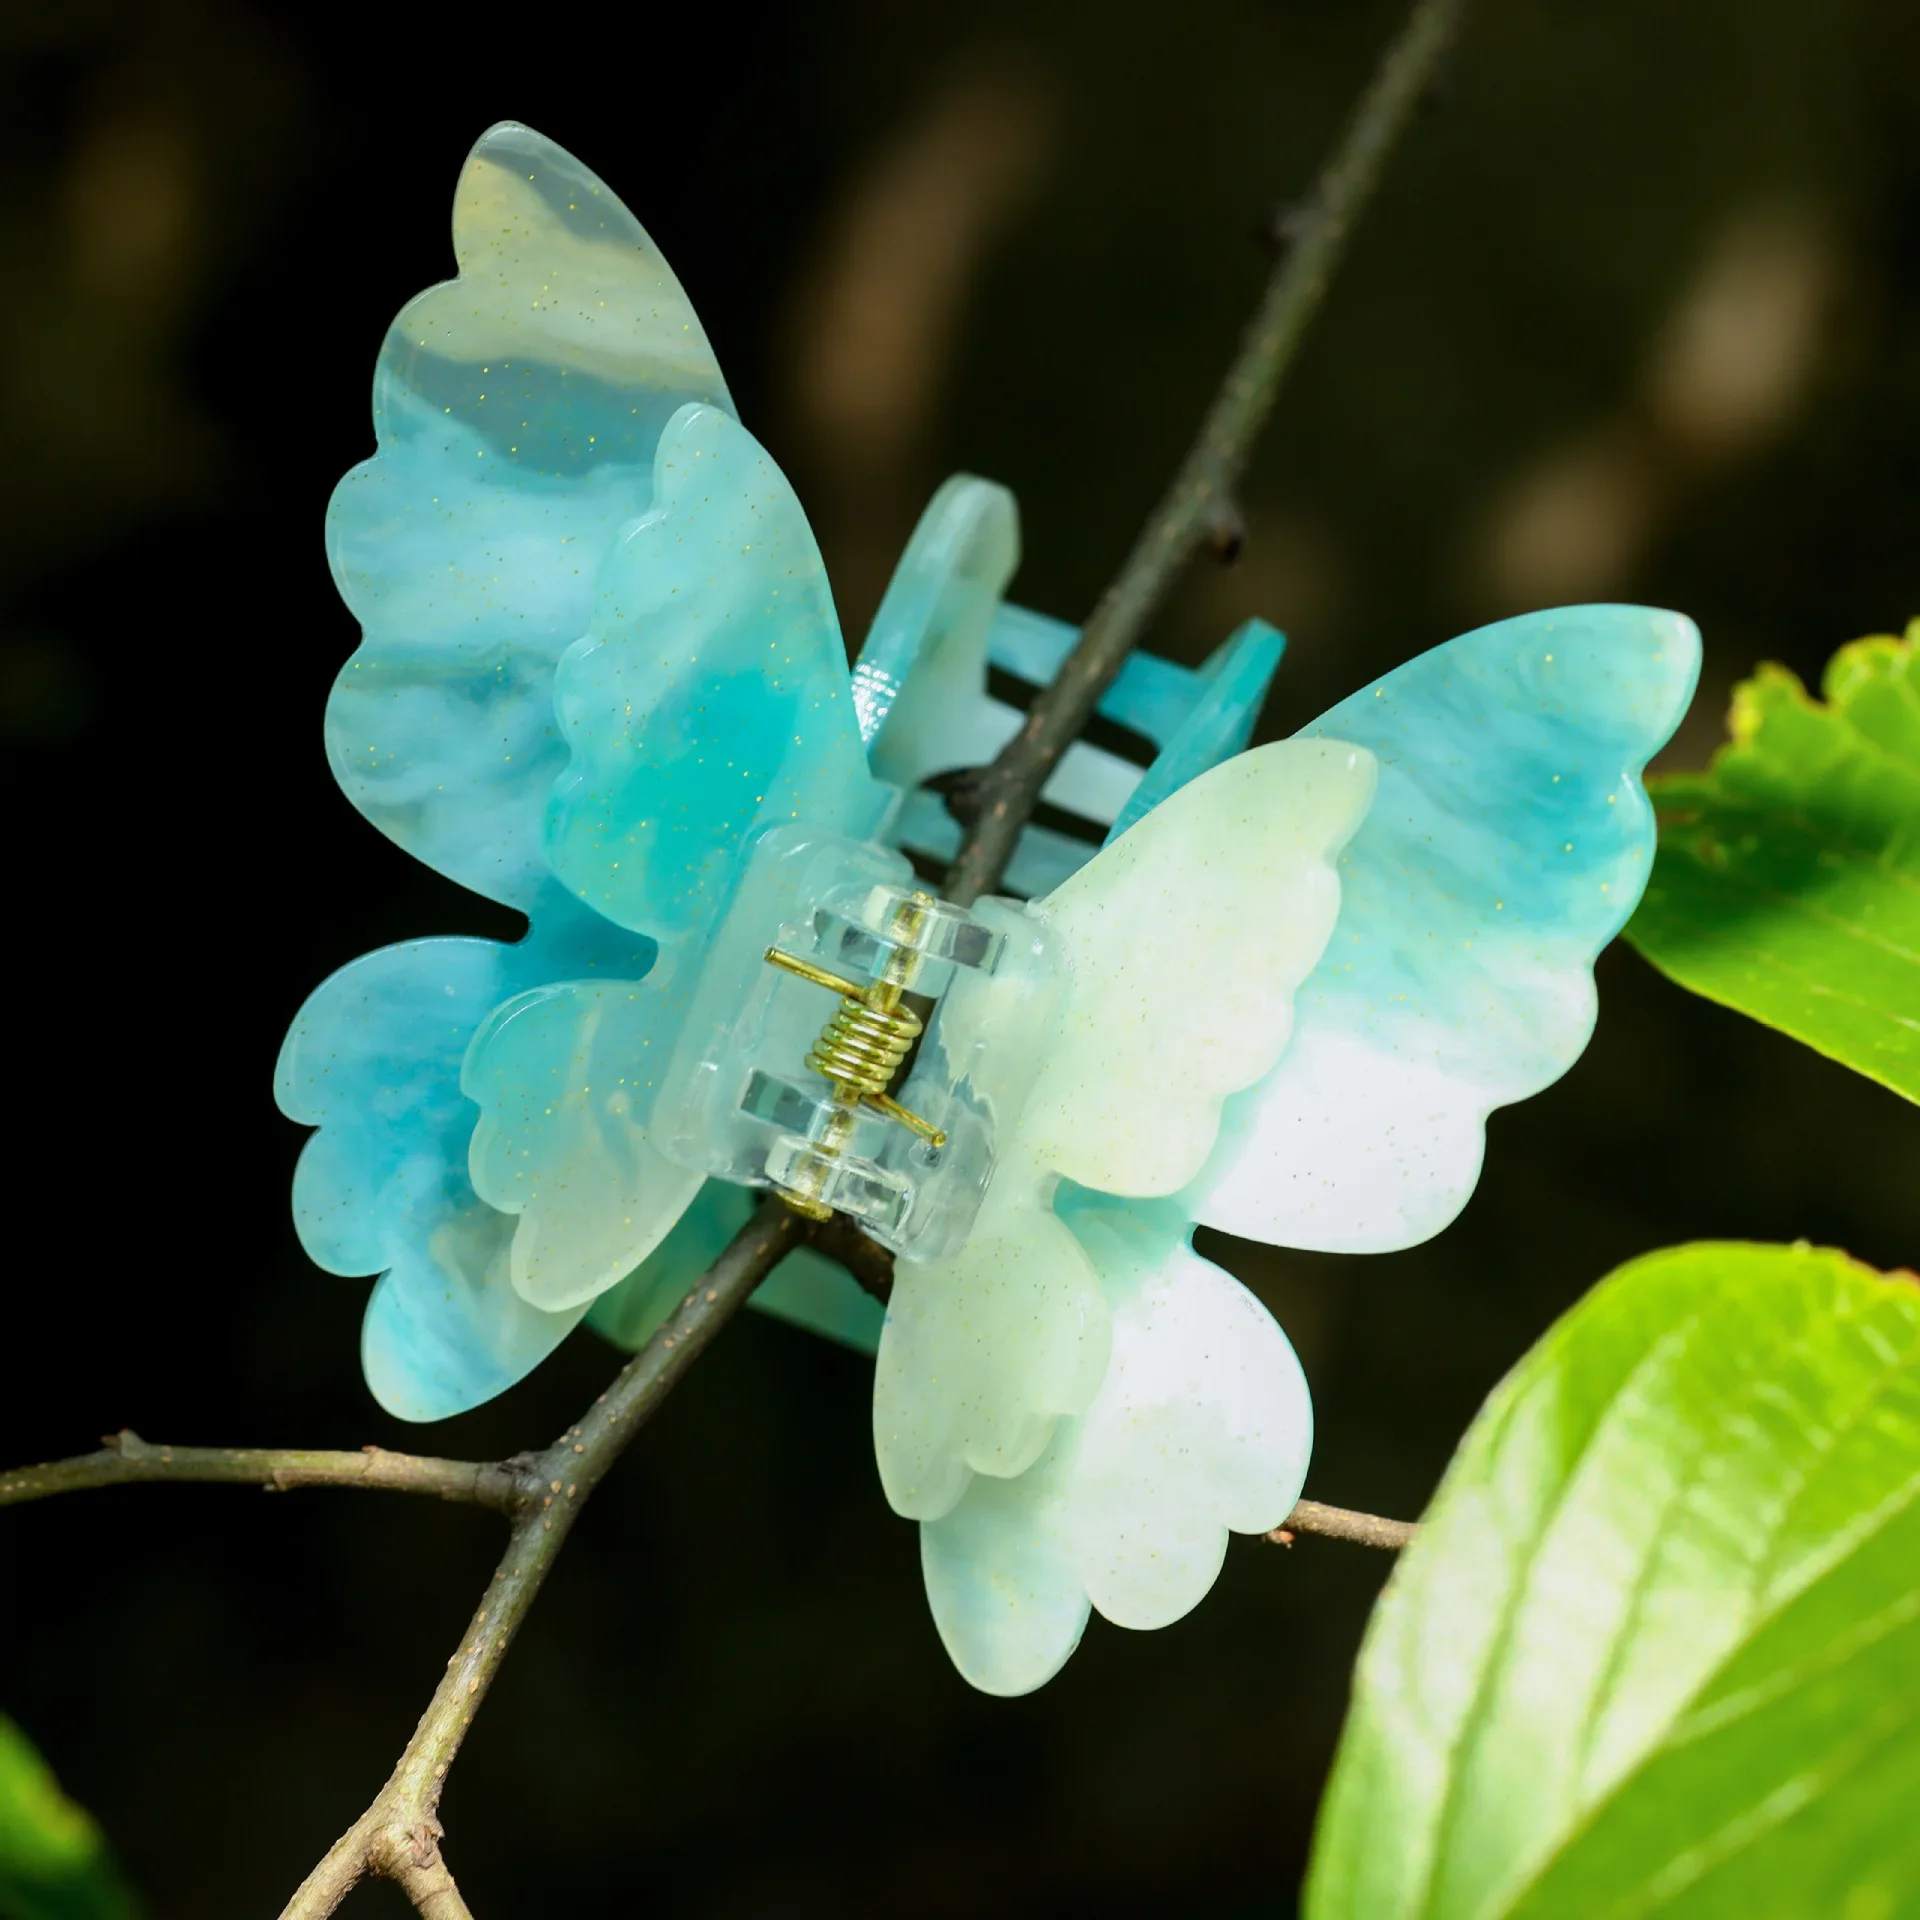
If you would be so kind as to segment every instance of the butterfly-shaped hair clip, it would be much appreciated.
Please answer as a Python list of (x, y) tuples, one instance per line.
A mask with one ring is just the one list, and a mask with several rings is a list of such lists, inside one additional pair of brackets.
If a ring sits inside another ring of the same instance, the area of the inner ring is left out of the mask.
[(1639, 898), (1653, 843), (1641, 772), (1691, 698), (1699, 640), (1684, 617), (1637, 607), (1570, 608), (1488, 626), (1410, 661), (1290, 739), (1244, 751), (1280, 643), (1256, 624), (1196, 674), (1138, 657), (1103, 708), (1159, 749), (1146, 772), (1082, 744), (1060, 764), (1046, 796), (1106, 841), (1029, 828), (1007, 877), (1017, 897), (955, 906), (925, 876), (956, 836), (929, 780), (988, 759), (1019, 721), (986, 695), (987, 664), (1045, 685), (1074, 636), (1003, 601), (1018, 549), (1010, 496), (977, 480), (950, 481), (923, 518), (850, 676), (815, 545), (791, 489), (733, 416), (697, 321), (645, 235), (589, 174), (525, 129), (497, 128), (474, 150), (455, 211), (462, 279), (414, 301), (389, 337), (375, 391), (382, 451), (343, 483), (329, 523), (336, 572), (367, 633), (329, 709), (333, 764), (361, 810), (439, 870), (529, 915), (524, 942), (420, 941), (357, 961), (315, 993), (282, 1054), (282, 1105), (319, 1127), (295, 1182), (303, 1239), (336, 1272), (383, 1272), (368, 1313), (367, 1373), (388, 1406), (424, 1417), (470, 1404), (516, 1379), (588, 1311), (615, 1338), (638, 1339), (763, 1188), (807, 1214), (845, 1213), (898, 1256), (886, 1316), (811, 1254), (761, 1289), (778, 1310), (876, 1351), (874, 1440), (887, 1499), (920, 1525), (932, 1612), (961, 1673), (990, 1692), (1029, 1691), (1071, 1655), (1091, 1609), (1138, 1628), (1178, 1619), (1212, 1584), (1230, 1533), (1277, 1526), (1302, 1488), (1312, 1420), (1298, 1361), (1264, 1307), (1190, 1246), (1196, 1222), (1279, 1245), (1364, 1253), (1414, 1245), (1447, 1225), (1477, 1181), (1487, 1113), (1558, 1078), (1593, 1028), (1593, 960)]

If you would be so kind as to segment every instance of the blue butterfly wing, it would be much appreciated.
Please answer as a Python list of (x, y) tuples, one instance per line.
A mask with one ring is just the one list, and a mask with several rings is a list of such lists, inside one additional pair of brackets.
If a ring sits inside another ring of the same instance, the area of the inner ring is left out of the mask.
[(1698, 676), (1699, 634), (1684, 616), (1633, 606), (1588, 606), (1528, 615), (1479, 629), (1420, 656), (1336, 707), (1302, 734), (1366, 747), (1380, 762), (1378, 795), (1338, 863), (1343, 896), (1331, 943), (1296, 998), (1294, 1032), (1278, 1065), (1260, 1085), (1230, 1100), (1218, 1147), (1188, 1197), (1196, 1218), (1227, 1231), (1284, 1245), (1355, 1253), (1415, 1245), (1447, 1225), (1478, 1180), (1488, 1112), (1550, 1085), (1582, 1052), (1596, 1017), (1592, 963), (1636, 905), (1650, 869), (1655, 829), (1640, 774), (1683, 716)]
[(540, 832), (548, 794), (567, 757), (552, 716), (554, 665), (587, 628), (597, 567), (622, 527), (650, 506), (655, 449), (668, 419), (688, 400), (731, 406), (705, 333), (667, 263), (620, 201), (580, 163), (531, 130), (509, 123), (493, 127), (470, 153), (455, 192), (454, 241), (460, 276), (420, 294), (396, 318), (378, 358), (373, 399), (379, 452), (344, 477), (329, 507), (327, 541), (335, 579), (365, 636), (336, 683), (325, 722), (329, 757), (342, 787), (367, 818), (424, 862), (493, 899), (528, 909), (546, 875)]
[(596, 912), (674, 943), (702, 937), (723, 902), (746, 839), (761, 827), (796, 820), (857, 835), (869, 831), (885, 809), (886, 795), (869, 773), (824, 564), (799, 502), (777, 466), (746, 430), (719, 409), (689, 405), (672, 419), (658, 446), (653, 508), (608, 555), (599, 578), (590, 630), (559, 663), (555, 704), (570, 756), (548, 806), (547, 847), (554, 873)]

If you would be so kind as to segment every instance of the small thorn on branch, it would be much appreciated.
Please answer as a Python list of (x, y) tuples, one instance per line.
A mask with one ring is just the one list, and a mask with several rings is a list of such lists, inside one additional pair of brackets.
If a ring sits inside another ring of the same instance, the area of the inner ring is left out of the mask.
[(1305, 238), (1313, 220), (1315, 209), (1311, 200), (1287, 200), (1275, 206), (1262, 224), (1261, 237), (1277, 255), (1285, 255)]
[(1422, 90), (1418, 100), (1418, 110), (1424, 114), (1432, 114), (1450, 105), (1456, 90), (1458, 63), (1458, 47), (1455, 43), (1445, 49)]
[(928, 787), (940, 793), (948, 814), (965, 828), (970, 827), (980, 819), (985, 802), (985, 780), (989, 770), (983, 766), (958, 770), (926, 783)]
[(1239, 560), (1246, 544), (1247, 528), (1244, 516), (1236, 503), (1231, 498), (1223, 498), (1216, 501), (1209, 510), (1205, 525), (1205, 539), (1209, 552), (1222, 566), (1231, 566)]

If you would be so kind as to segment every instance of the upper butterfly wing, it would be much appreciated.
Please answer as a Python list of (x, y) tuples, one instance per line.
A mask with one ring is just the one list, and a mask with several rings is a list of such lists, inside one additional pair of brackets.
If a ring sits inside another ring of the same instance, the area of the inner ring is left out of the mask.
[(1276, 1069), (1230, 1104), (1218, 1148), (1188, 1198), (1196, 1218), (1223, 1230), (1284, 1245), (1345, 1252), (1381, 1252), (1422, 1242), (1454, 1218), (1478, 1179), (1487, 1113), (1557, 1080), (1584, 1048), (1596, 1016), (1592, 963), (1638, 902), (1651, 864), (1655, 830), (1640, 773), (1683, 716), (1698, 674), (1699, 634), (1682, 615), (1631, 606), (1591, 606), (1530, 615), (1484, 627), (1422, 655), (1345, 701), (1297, 738), (1349, 742), (1378, 759), (1379, 795), (1340, 859), (1342, 906), (1334, 940), (1297, 996), (1295, 1033)]
[(743, 844), (757, 829), (793, 819), (859, 835), (878, 821), (887, 797), (869, 773), (825, 568), (800, 504), (779, 468), (746, 430), (717, 408), (690, 406), (676, 414), (659, 440), (652, 510), (617, 543), (600, 570), (588, 633), (562, 658), (556, 678), (556, 709), (569, 757), (548, 806), (546, 844), (554, 873), (597, 913), (670, 942), (704, 932), (722, 903)]
[(662, 255), (617, 198), (579, 162), (528, 128), (508, 123), (493, 127), (471, 151), (456, 188), (453, 238), (460, 276), (420, 294), (396, 318), (379, 355), (373, 396), (378, 453), (344, 477), (328, 509), (328, 552), (339, 589), (365, 630), (330, 699), (325, 734), (336, 777), (356, 806), (393, 839), (436, 869), (490, 897), (526, 909), (545, 875), (540, 833), (548, 791), (567, 758), (552, 715), (554, 665), (587, 628), (597, 567), (621, 527), (650, 506), (655, 450), (668, 419), (689, 400), (731, 406), (705, 333)]
[(1366, 814), (1375, 783), (1371, 755), (1337, 738), (1272, 744), (1234, 757), (1178, 790), (1043, 901), (1034, 912), (1063, 942), (1071, 976), (1061, 1022), (1017, 1126), (1017, 1151), (1084, 1186), (1120, 1196), (1175, 1193), (1198, 1171), (1212, 1149), (1225, 1097), (1259, 1079), (1280, 1056), (1291, 1031), (1293, 994), (1328, 944), (1342, 896), (1333, 861)]

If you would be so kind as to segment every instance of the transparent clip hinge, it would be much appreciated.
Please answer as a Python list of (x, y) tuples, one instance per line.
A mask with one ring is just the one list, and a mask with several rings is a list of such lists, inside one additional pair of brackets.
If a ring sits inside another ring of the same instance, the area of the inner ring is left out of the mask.
[[(804, 1123), (768, 1150), (765, 1171), (772, 1187), (792, 1209), (816, 1220), (846, 1211), (888, 1241), (900, 1238), (913, 1211), (915, 1176), (934, 1175), (950, 1142), (946, 1128), (903, 1105), (891, 1092), (925, 1028), (906, 995), (942, 987), (956, 965), (991, 970), (1001, 939), (964, 912), (919, 889), (873, 888), (845, 922), (829, 910), (815, 916), (816, 937), (839, 933), (838, 953), (860, 965), (868, 980), (851, 979), (774, 945), (765, 950), (766, 963), (840, 996), (840, 1004), (805, 1056), (803, 1066), (829, 1083), (826, 1112), (778, 1097), (796, 1091), (756, 1074), (742, 1106), (772, 1120)], [(910, 1135), (918, 1151), (882, 1137), (879, 1155), (860, 1152), (861, 1118), (871, 1111)]]
[(970, 1233), (995, 1165), (995, 1142), (1017, 1110), (1043, 1047), (1034, 1039), (1062, 975), (1045, 930), (1012, 902), (984, 900), (964, 910), (917, 886), (906, 859), (883, 847), (797, 827), (772, 830), (755, 848), (720, 931), (698, 962), (687, 1020), (665, 1073), (649, 1132), (657, 1148), (677, 1164), (738, 1184), (769, 1188), (808, 1218), (845, 1214), (879, 1242), (915, 1260), (946, 1258)]

